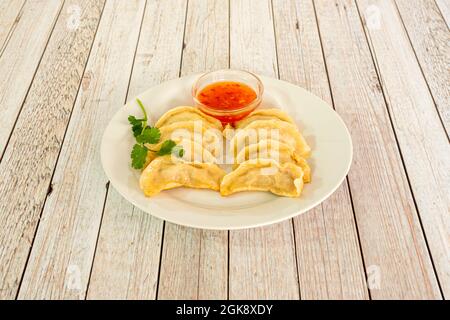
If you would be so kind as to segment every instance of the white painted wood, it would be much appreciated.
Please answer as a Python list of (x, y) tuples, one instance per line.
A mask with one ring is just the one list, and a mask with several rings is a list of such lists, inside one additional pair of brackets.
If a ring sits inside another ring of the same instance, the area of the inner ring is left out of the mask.
[[(87, 298), (92, 299), (155, 299), (156, 295), (163, 229), (163, 221), (153, 217), (131, 205), (110, 186), (106, 202)], [(170, 1), (153, 1), (147, 2), (128, 94), (128, 100), (154, 85), (167, 80), (178, 77), (179, 73), (185, 20), (186, 0), (172, 0)]]
[(19, 0), (15, 1), (4, 1), (0, 2), (0, 57), (6, 46), (8, 41), (15, 29), (15, 28), (20, 20), (21, 16), (21, 10), (26, 0)]
[(0, 59), (0, 112), (2, 116), (0, 118), (0, 155), (5, 149), (7, 142), (34, 76), (58, 15), (61, 9), (63, 1), (59, 0), (48, 2), (44, 0), (30, 0), (24, 6), (22, 10), (22, 16), (9, 40), (8, 45), (3, 52)]
[[(145, 3), (141, 1), (116, 1), (106, 1), (102, 17), (83, 78), (83, 82), (77, 97), (52, 183), (53, 191), (47, 199), (19, 294), (20, 299), (37, 298), (60, 299), (84, 299), (91, 269), (106, 193), (107, 180), (101, 168), (99, 149), (102, 134), (109, 120), (125, 101)], [(89, 13), (92, 9), (83, 11)]]
[[(68, 33), (66, 27), (67, 15), (65, 10), (59, 18), (22, 110), (0, 166), (0, 235), (0, 298), (14, 298), (17, 292), (46, 196), (48, 191), (53, 169), (56, 163), (61, 144), (75, 99), (83, 71), (95, 33), (101, 12), (101, 1), (76, 1), (81, 8), (87, 8), (84, 22), (76, 31)], [(66, 5), (71, 5), (69, 0)]]
[(87, 299), (154, 299), (155, 296), (160, 257), (160, 249), (162, 234), (162, 221), (155, 218), (150, 215), (139, 210), (121, 196), (111, 185), (108, 191), (95, 258), (87, 295)]
[[(326, 202), (312, 210), (299, 216), (294, 219), (296, 245), (301, 297), (303, 299), (369, 299), (368, 292), (365, 280), (364, 270), (347, 182), (345, 180), (342, 185)], [(313, 4), (310, 0), (293, 1), (275, 0), (273, 4), (280, 78), (303, 87), (317, 95), (332, 105), (332, 101), (316, 21)], [(309, 106), (297, 106), (302, 109)]]
[[(393, 3), (389, 1), (357, 0), (361, 12), (365, 12), (370, 5), (376, 5), (379, 9), (383, 18), (379, 29), (371, 28), (365, 22), (365, 28), (370, 40), (371, 47), (382, 79), (382, 84), (407, 171), (418, 208), (427, 240), (442, 289), (446, 298), (450, 297), (450, 188), (450, 146), (436, 110), (435, 106), (400, 19)], [(392, 51), (393, 46), (398, 49)]]
[(430, 89), (448, 136), (450, 133), (450, 75), (449, 69), (450, 53), (450, 33), (448, 27), (437, 7), (435, 1), (431, 0), (396, 0), (397, 6), (418, 60)]
[(349, 175), (349, 180), (365, 264), (372, 298), (379, 299), (437, 299), (441, 298), (438, 286), (407, 180), (380, 86), (355, 2), (349, 0), (331, 1), (320, 0), (315, 2), (321, 37), (334, 100), (336, 109), (345, 121), (353, 138), (354, 154), (353, 163)]
[[(81, 80), (103, 7), (103, 0), (67, 0), (62, 9), (62, 1), (27, 0), (21, 11), (23, 1), (0, 1), (0, 152), (5, 150), (0, 169), (0, 299), (13, 299), (17, 294), (38, 223), (39, 227), (18, 298), (85, 298), (113, 298), (141, 299), (164, 298), (227, 298), (227, 242), (230, 241), (230, 298), (362, 298), (367, 298), (348, 189), (345, 184), (323, 205), (289, 222), (265, 228), (227, 233), (196, 230), (167, 224), (161, 258), (163, 222), (134, 208), (112, 189), (108, 191), (98, 158), (98, 146), (104, 126), (126, 98), (130, 99), (150, 86), (178, 76), (184, 29), (185, 0), (155, 1), (108, 1), (86, 72)], [(275, 31), (272, 26), (271, 1), (231, 0), (231, 57), (228, 51), (228, 1), (189, 1), (181, 74), (227, 67), (229, 56), (233, 68), (243, 68), (271, 76), (278, 75), (277, 58), (281, 78), (301, 85), (331, 103), (330, 91), (327, 85), (313, 9), (315, 4), (333, 96), (338, 111), (351, 129), (355, 150), (355, 156), (349, 180), (372, 298), (441, 298), (435, 275), (447, 299), (449, 290), (448, 259), (449, 210), (448, 143), (433, 104), (433, 97), (448, 134), (449, 79), (448, 74), (448, 0), (397, 0), (397, 9), (390, 0), (357, 0), (362, 18), (368, 6), (375, 4), (381, 12), (381, 30), (373, 30), (364, 26), (370, 41), (368, 47), (355, 2), (348, 0), (335, 1), (323, 0), (273, 1), (275, 12)], [(83, 19), (79, 29), (67, 29), (73, 12), (72, 6), (80, 6)], [(77, 99), (51, 188), (48, 189), (75, 99)], [(416, 202), (436, 270), (434, 275), (412, 196)], [(395, 131), (411, 185), (411, 195), (392, 127)], [(142, 32), (133, 67), (134, 52), (143, 14)], [(159, 289), (157, 283), (160, 257), (162, 261)], [(375, 68), (370, 51), (375, 55)], [(8, 146), (7, 142), (17, 118)]]
[[(158, 295), (158, 299), (226, 299), (228, 283), (228, 233), (224, 231), (212, 231), (188, 228), (166, 223)], [(186, 75), (192, 73), (227, 68), (229, 56), (228, 51), (228, 1), (217, 0), (205, 2), (190, 1), (188, 6), (181, 74)]]
[[(281, 223), (266, 227), (239, 231), (230, 231), (230, 246), (229, 295), (230, 299), (299, 299), (299, 287), (295, 256), (295, 249), (292, 220)], [(231, 2), (230, 12), (231, 68), (244, 69), (268, 76), (277, 77), (277, 64), (272, 12), (270, 1), (239, 0)]]
[(446, 22), (448, 28), (450, 28), (450, 1), (448, 0), (435, 0), (438, 7), (442, 15)]

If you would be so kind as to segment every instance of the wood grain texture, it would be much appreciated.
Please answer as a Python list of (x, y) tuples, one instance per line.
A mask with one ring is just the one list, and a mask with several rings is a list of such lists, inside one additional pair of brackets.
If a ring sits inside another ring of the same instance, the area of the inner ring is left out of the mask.
[(17, 1), (11, 1), (13, 2), (4, 1), (0, 2), (0, 58), (7, 44), (9, 39), (14, 31), (21, 17), (21, 10), (26, 0), (19, 0)]
[[(303, 299), (369, 299), (368, 292), (365, 280), (364, 267), (360, 251), (358, 237), (347, 183), (344, 179), (342, 186), (323, 204), (306, 213), (294, 218), (295, 234), (301, 297)], [(332, 106), (332, 101), (322, 51), (313, 4), (310, 0), (293, 1), (275, 0), (273, 4), (280, 78), (303, 87), (322, 98)], [(297, 106), (301, 109), (309, 106)]]
[[(166, 223), (158, 295), (158, 299), (226, 299), (228, 284), (228, 233), (224, 231), (212, 231), (189, 228)], [(190, 1), (188, 7), (184, 43), (181, 74), (185, 75), (198, 72), (227, 68), (229, 56), (228, 51), (228, 1), (217, 0), (205, 2)]]
[(396, 0), (397, 6), (408, 35), (427, 82), (445, 128), (448, 137), (450, 133), (450, 74), (449, 70), (450, 56), (450, 33), (448, 27), (436, 5), (435, 1), (431, 0)]
[[(425, 233), (440, 283), (446, 298), (450, 297), (450, 221), (449, 217), (450, 207), (450, 147), (430, 93), (393, 2), (381, 0), (357, 0), (361, 12), (365, 12), (370, 5), (376, 5), (379, 9), (383, 18), (380, 28), (374, 28), (365, 21), (365, 28), (377, 65), (393, 124), (396, 133)], [(393, 46), (398, 49), (392, 51)]]
[(334, 100), (336, 109), (345, 121), (353, 138), (354, 154), (353, 163), (349, 175), (349, 180), (362, 249), (369, 279), (368, 280), (372, 298), (379, 299), (437, 299), (441, 297), (435, 276), (404, 170), (377, 75), (355, 2), (347, 0), (335, 1), (331, 6), (329, 1), (315, 1), (321, 37)]
[(158, 273), (160, 257), (160, 248), (162, 236), (162, 221), (136, 208), (122, 197), (111, 185), (108, 191), (95, 258), (87, 295), (87, 299), (155, 299), (156, 283)]
[[(106, 202), (87, 298), (92, 299), (155, 299), (156, 295), (163, 229), (163, 221), (153, 217), (133, 206), (110, 186)], [(128, 94), (128, 100), (143, 92), (153, 85), (179, 76), (186, 6), (186, 0), (172, 0), (170, 1), (148, 1), (146, 6)]]
[[(292, 220), (288, 221), (266, 227), (239, 231), (230, 231), (230, 246), (229, 295), (230, 299), (299, 299), (299, 286), (295, 255), (295, 249)], [(268, 76), (276, 77), (278, 73), (272, 13), (270, 1), (258, 1), (245, 0), (241, 1), (231, 1), (230, 16), (230, 40), (231, 68), (244, 69)]]
[[(141, 1), (122, 1), (116, 0), (106, 2), (102, 16), (80, 88), (52, 182), (53, 190), (47, 199), (19, 294), (20, 299), (36, 298), (61, 299), (84, 299), (91, 269), (106, 193), (107, 179), (102, 170), (100, 160), (100, 142), (105, 127), (113, 115), (124, 104), (145, 3)], [(85, 11), (87, 15), (93, 8)]]
[[(59, 18), (23, 107), (0, 166), (0, 229), (0, 265), (1, 285), (0, 298), (12, 298), (16, 295), (44, 202), (48, 192), (50, 181), (80, 82), (81, 78), (98, 23), (101, 10), (98, 1), (76, 1), (82, 8), (87, 9), (83, 22), (75, 32), (67, 32), (66, 23), (67, 16), (64, 10)], [(69, 0), (66, 5), (71, 5)]]
[(60, 12), (63, 1), (61, 0), (47, 2), (44, 0), (30, 0), (23, 6), (21, 18), (17, 23), (14, 32), (11, 36), (7, 46), (3, 52), (0, 59), (0, 106), (0, 112), (2, 115), (0, 118), (0, 155), (4, 152), (8, 139), (13, 128), (44, 51), (56, 20)]
[(450, 29), (450, 2), (447, 0), (435, 0), (438, 7), (443, 17), (446, 22), (448, 28), (449, 27)]

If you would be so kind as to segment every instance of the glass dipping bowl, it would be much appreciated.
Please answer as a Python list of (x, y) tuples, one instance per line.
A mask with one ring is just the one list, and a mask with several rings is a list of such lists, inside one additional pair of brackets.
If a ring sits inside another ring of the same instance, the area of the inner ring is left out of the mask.
[[(196, 106), (205, 113), (220, 120), (224, 124), (233, 123), (240, 120), (245, 117), (259, 106), (261, 102), (264, 89), (261, 81), (255, 74), (241, 70), (223, 69), (225, 70), (219, 70), (206, 73), (200, 76), (195, 82), (192, 89), (192, 95)], [(241, 107), (234, 109), (220, 109), (208, 106), (200, 102), (197, 95), (207, 86), (214, 83), (224, 81), (238, 82), (249, 86), (256, 94), (256, 98), (249, 103)]]

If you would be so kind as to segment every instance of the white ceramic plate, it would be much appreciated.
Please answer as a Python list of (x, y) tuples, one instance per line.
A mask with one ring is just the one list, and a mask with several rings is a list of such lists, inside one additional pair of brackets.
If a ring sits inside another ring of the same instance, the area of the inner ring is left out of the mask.
[[(223, 197), (217, 192), (208, 190), (181, 188), (164, 191), (151, 198), (145, 197), (139, 187), (139, 171), (131, 168), (130, 154), (134, 141), (127, 118), (131, 114), (138, 116), (142, 115), (137, 103), (132, 99), (116, 113), (105, 130), (101, 146), (101, 158), (104, 169), (111, 183), (123, 197), (142, 210), (167, 221), (192, 227), (210, 229), (240, 229), (267, 225), (287, 219), (302, 213), (318, 205), (333, 193), (342, 182), (349, 170), (352, 158), (352, 144), (350, 135), (343, 121), (328, 104), (302, 88), (283, 81), (265, 77), (260, 77), (265, 86), (262, 108), (275, 106), (284, 110), (293, 118), (312, 149), (312, 156), (308, 160), (312, 170), (312, 182), (305, 185), (301, 197), (295, 199), (275, 196), (264, 192), (241, 192), (228, 197)], [(191, 87), (198, 74), (166, 82), (151, 88), (139, 96), (146, 108), (152, 124), (167, 110), (180, 105), (192, 105)]]

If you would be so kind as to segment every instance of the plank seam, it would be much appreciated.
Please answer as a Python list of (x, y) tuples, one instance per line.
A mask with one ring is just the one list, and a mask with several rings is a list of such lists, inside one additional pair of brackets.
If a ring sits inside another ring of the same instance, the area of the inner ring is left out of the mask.
[[(47, 200), (51, 193), (47, 193), (43, 202), (40, 212), (39, 217), (34, 233), (32, 241), (23, 270), (15, 298), (17, 301), (23, 280), (27, 267), (32, 250), (34, 243), (39, 227), (42, 216), (43, 211), (45, 207)], [(60, 146), (57, 158), (56, 159), (51, 177), (49, 183), (48, 190), (53, 190), (49, 188), (53, 185), (53, 180), (56, 169), (65, 139), (70, 122), (73, 112), (76, 101), (76, 98), (75, 98), (73, 102), (72, 107)], [(104, 6), (103, 7), (99, 19), (95, 33), (87, 57), (83, 70), (82, 75), (85, 72), (88, 62), (90, 54), (94, 44), (96, 35), (98, 30), (103, 12)], [(78, 95), (82, 83), (83, 77), (80, 77), (79, 83), (75, 97), (79, 96)], [(63, 3), (58, 14), (58, 19), (63, 7), (65, 3)], [(25, 97), (23, 105), (27, 99)], [(40, 65), (41, 60), (38, 64)], [(54, 25), (56, 25), (56, 20)]]
[(161, 269), (163, 254), (164, 239), (165, 231), (165, 227), (166, 221), (163, 221), (162, 231), (161, 238), (161, 246), (160, 251), (158, 268), (157, 281), (155, 295), (155, 300), (158, 300), (159, 288), (160, 283)]
[(183, 67), (183, 59), (185, 47), (185, 43), (186, 37), (185, 39), (186, 34), (187, 18), (188, 14), (189, 0), (186, 0), (185, 18), (184, 25), (182, 40), (182, 45), (180, 61), (179, 72), (179, 77), (181, 77), (181, 75)]
[[(296, 271), (296, 275), (298, 287), (299, 300), (301, 300), (300, 276), (298, 263), (297, 242), (296, 243), (295, 226), (294, 220), (292, 217), (289, 221), (292, 227), (293, 238), (294, 259)], [(279, 57), (278, 52), (278, 45), (276, 33), (276, 27), (274, 11), (273, 0), (270, 0), (270, 10), (272, 18), (272, 23), (274, 39), (275, 51), (275, 56), (277, 64), (277, 78), (280, 79)]]
[[(371, 292), (367, 285), (367, 276), (366, 263), (364, 259), (364, 255), (362, 250), (360, 234), (357, 221), (356, 216), (351, 189), (349, 180), (347, 174), (346, 179), (353, 215), (353, 218), (356, 230), (357, 237), (358, 241), (358, 246), (360, 253), (361, 260), (365, 277), (364, 282), (365, 280), (366, 287), (368, 294), (370, 300), (372, 300)], [(311, 0), (314, 11), (316, 23), (322, 54), (323, 59), (329, 87), (330, 91), (330, 95), (333, 109), (335, 110), (335, 104), (333, 90), (331, 84), (327, 62), (324, 51), (323, 46), (323, 42), (316, 7), (314, 0)]]
[(230, 232), (228, 229), (227, 234), (228, 238), (227, 239), (227, 300), (230, 300), (230, 256), (231, 258), (230, 250)]
[(86, 290), (84, 300), (87, 300), (90, 284), (93, 268), (95, 258), (97, 251), (98, 243), (100, 235), (101, 226), (103, 221), (104, 213), (108, 197), (108, 193), (110, 184), (109, 180), (106, 186), (106, 191), (103, 204), (101, 217), (100, 220), (99, 227), (99, 231), (98, 231), (95, 245), (93, 254), (92, 259), (90, 270), (87, 283), (86, 286)]
[[(160, 279), (162, 266), (163, 250), (165, 231), (166, 225), (166, 221), (163, 221), (163, 226), (161, 242), (161, 246), (159, 264), (157, 279), (156, 291), (155, 295), (155, 299), (158, 300), (159, 289), (160, 283)], [(185, 47), (185, 45), (184, 47), (186, 31), (187, 21), (188, 12), (189, 0), (186, 0), (186, 6), (185, 13), (184, 26), (182, 40), (182, 44), (180, 54), (180, 62), (178, 75), (181, 77), (182, 68), (183, 62), (183, 58)]]
[(13, 133), (17, 124), (17, 122), (21, 114), (24, 105), (27, 99), (30, 90), (34, 81), (36, 75), (40, 67), (43, 57), (44, 56), (57, 22), (59, 18), (65, 3), (65, 0), (64, 0), (56, 16), (55, 17), (51, 30), (48, 35), (48, 37), (41, 56), (33, 74), (32, 78), (28, 87), (25, 95), (21, 103), (21, 105), (17, 113), (17, 114), (16, 118), (12, 127), (4, 148), (1, 152), (0, 161), (1, 162), (6, 151)]
[(12, 36), (12, 35), (18, 24), (18, 18), (19, 20), (23, 13), (23, 8), (26, 2), (27, 1), (24, 1), (21, 7), (16, 16), (12, 25), (9, 30), (5, 40), (1, 48), (0, 49), (0, 59), (6, 49)]
[[(104, 202), (102, 210), (101, 215), (96, 241), (94, 249), (94, 253), (92, 257), (91, 266), (87, 284), (86, 291), (84, 299), (87, 300), (89, 290), (92, 273), (96, 255), (97, 251), (98, 243), (102, 226), (103, 219), (110, 188), (110, 181), (108, 181), (106, 185), (106, 189)], [(125, 95), (125, 99), (124, 104), (128, 98), (128, 94), (135, 61), (137, 51), (141, 33), (147, 2), (146, 0), (143, 9), (140, 26), (138, 35), (136, 43), (135, 50), (131, 67), (126, 94)], [(104, 7), (107, 5), (105, 0)], [(102, 12), (103, 14), (103, 9)], [(133, 209), (134, 211), (134, 206)]]
[[(427, 87), (428, 92), (429, 92), (436, 110), (439, 119), (443, 129), (446, 134), (447, 138), (447, 139), (450, 143), (450, 137), (449, 133), (446, 128), (435, 98), (429, 84), (421, 63), (418, 57), (417, 53), (410, 37), (409, 33), (402, 16), (399, 9), (396, 1), (392, 0), (396, 9), (397, 13), (398, 16), (400, 20), (405, 33), (408, 39), (411, 48), (414, 54), (415, 58)], [(445, 23), (445, 20), (439, 8), (439, 6), (437, 6), (440, 13)], [(447, 25), (446, 22), (445, 25)]]
[[(329, 247), (328, 234), (325, 221), (325, 214), (323, 206), (323, 204), (320, 205), (321, 212), (322, 222), (321, 220), (325, 233), (325, 239), (326, 251), (327, 255), (328, 255), (330, 251)], [(328, 281), (325, 281), (325, 284), (327, 292), (327, 297), (330, 297), (330, 292), (329, 288)], [(323, 251), (322, 253), (322, 259), (325, 260), (325, 258), (323, 255)], [(340, 273), (339, 272), (339, 276), (340, 278)], [(326, 276), (326, 272), (325, 270), (325, 274)], [(340, 280), (342, 279), (338, 279)], [(340, 282), (341, 284), (341, 281)]]
[[(436, 1), (437, 0), (434, 0), (434, 2), (437, 8), (437, 10), (440, 14), (444, 22), (448, 21), (447, 20), (445, 17), (443, 12), (440, 6)], [(447, 30), (450, 30), (450, 28), (448, 24), (446, 23), (445, 23), (447, 27)]]
[(362, 29), (363, 29), (366, 40), (367, 45), (369, 49), (377, 76), (384, 102), (387, 112), (396, 143), (398, 152), (400, 156), (401, 161), (408, 185), (411, 197), (412, 197), (415, 209), (420, 225), (423, 237), (424, 237), (428, 255), (432, 264), (433, 270), (439, 289), (442, 299), (443, 295), (442, 288), (438, 278), (434, 262), (431, 253), (426, 235), (421, 218), (419, 209), (415, 198), (414, 193), (409, 177), (407, 167), (406, 167), (402, 151), (393, 122), (392, 117), (390, 110), (388, 100), (385, 91), (385, 87), (383, 83), (378, 61), (376, 55), (373, 44), (370, 36), (367, 32), (363, 22), (361, 13), (358, 5), (356, 0), (355, 1), (356, 8), (359, 16)]
[[(230, 262), (231, 254), (230, 249), (231, 251), (230, 244), (230, 230), (228, 230), (227, 233), (227, 300), (230, 300), (230, 267), (231, 263)], [(231, 64), (231, 0), (228, 0), (228, 68), (230, 68)]]
[(348, 178), (346, 176), (346, 180), (349, 193), (350, 197), (352, 210), (354, 219), (358, 242), (358, 246), (360, 253), (361, 259), (363, 264), (363, 268), (365, 279), (364, 278), (365, 285), (367, 289), (369, 300), (373, 300), (370, 288), (368, 286), (367, 281), (368, 277), (367, 272), (367, 265), (364, 258), (363, 250), (361, 245), (361, 241), (360, 234), (357, 221), (354, 205), (351, 189), (350, 182)]
[(199, 299), (200, 289), (200, 279), (201, 261), (202, 245), (202, 241), (203, 231), (201, 228), (199, 232), (200, 233), (199, 242), (199, 253), (198, 262), (197, 281), (197, 294), (196, 298), (197, 300)]
[(228, 0), (228, 68), (230, 68), (231, 64), (231, 0)]

